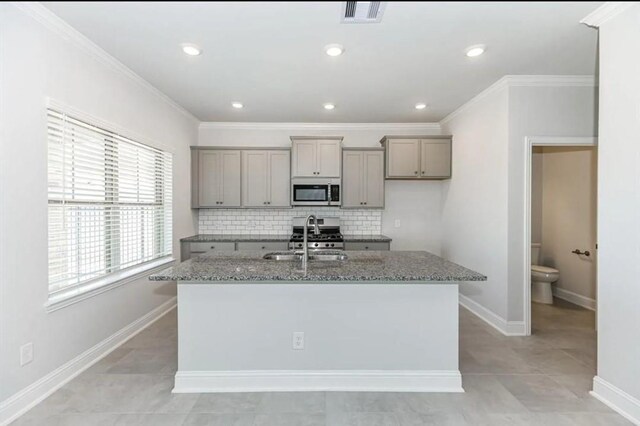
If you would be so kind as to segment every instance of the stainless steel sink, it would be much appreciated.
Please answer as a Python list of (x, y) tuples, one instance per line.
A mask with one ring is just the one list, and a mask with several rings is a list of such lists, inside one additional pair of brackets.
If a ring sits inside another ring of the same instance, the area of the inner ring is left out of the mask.
[(302, 255), (295, 254), (293, 253), (268, 253), (263, 256), (263, 258), (267, 260), (286, 261), (294, 261), (294, 260), (298, 261), (302, 259)]
[[(346, 261), (349, 257), (343, 253), (330, 252), (328, 253), (313, 253), (309, 254), (309, 261)], [(284, 261), (302, 261), (302, 254), (298, 254), (289, 252), (275, 252), (273, 253), (267, 253), (262, 257), (267, 260)]]
[(331, 253), (333, 254), (310, 254), (309, 256), (309, 260), (314, 261), (312, 260), (325, 261), (344, 261), (348, 259), (348, 256), (345, 254), (335, 254)]

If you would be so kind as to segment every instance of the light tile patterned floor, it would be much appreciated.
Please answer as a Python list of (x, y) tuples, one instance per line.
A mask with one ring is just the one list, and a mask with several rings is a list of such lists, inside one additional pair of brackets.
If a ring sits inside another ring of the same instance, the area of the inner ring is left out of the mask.
[(533, 304), (534, 335), (527, 338), (505, 337), (465, 310), (460, 311), (460, 351), (465, 394), (369, 393), (317, 392), (305, 393), (186, 394), (174, 395), (171, 391), (176, 364), (176, 319), (174, 310), (64, 387), (13, 424), (17, 426), (30, 425), (57, 426), (130, 425), (177, 426), (214, 425), (218, 426), (273, 425), (281, 426), (348, 425), (376, 426), (453, 425), (576, 425), (626, 425), (630, 423), (588, 395), (596, 365), (596, 337), (594, 329), (594, 313), (561, 301), (552, 306)]

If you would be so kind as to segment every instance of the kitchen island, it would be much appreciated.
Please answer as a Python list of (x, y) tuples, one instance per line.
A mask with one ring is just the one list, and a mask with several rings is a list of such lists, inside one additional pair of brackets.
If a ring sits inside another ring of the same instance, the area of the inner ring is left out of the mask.
[(234, 252), (210, 252), (153, 275), (150, 280), (178, 281), (178, 370), (176, 374), (174, 392), (227, 392), (328, 390), (462, 392), (461, 378), (458, 366), (458, 283), (462, 281), (484, 281), (487, 277), (427, 252), (392, 252), (345, 251), (348, 260), (332, 261), (309, 260), (307, 275), (300, 269), (300, 261), (264, 259), (265, 251), (238, 251)]

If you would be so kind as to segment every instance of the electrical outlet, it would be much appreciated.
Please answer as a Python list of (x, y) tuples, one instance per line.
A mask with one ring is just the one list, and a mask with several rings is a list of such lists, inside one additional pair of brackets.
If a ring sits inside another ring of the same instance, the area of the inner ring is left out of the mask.
[(394, 222), (394, 226), (395, 228), (399, 228), (401, 227), (401, 223), (399, 219), (396, 219)]
[(23, 366), (33, 361), (33, 344), (34, 343), (30, 342), (26, 344), (25, 344), (20, 347), (20, 365)]
[(292, 345), (292, 349), (297, 350), (303, 350), (304, 348), (304, 332), (293, 332)]

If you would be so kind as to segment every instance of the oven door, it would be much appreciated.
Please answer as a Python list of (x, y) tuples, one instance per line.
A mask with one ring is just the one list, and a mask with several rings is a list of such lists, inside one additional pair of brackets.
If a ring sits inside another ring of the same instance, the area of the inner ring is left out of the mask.
[(296, 183), (292, 183), (292, 205), (329, 205), (330, 199), (330, 185), (326, 184)]

